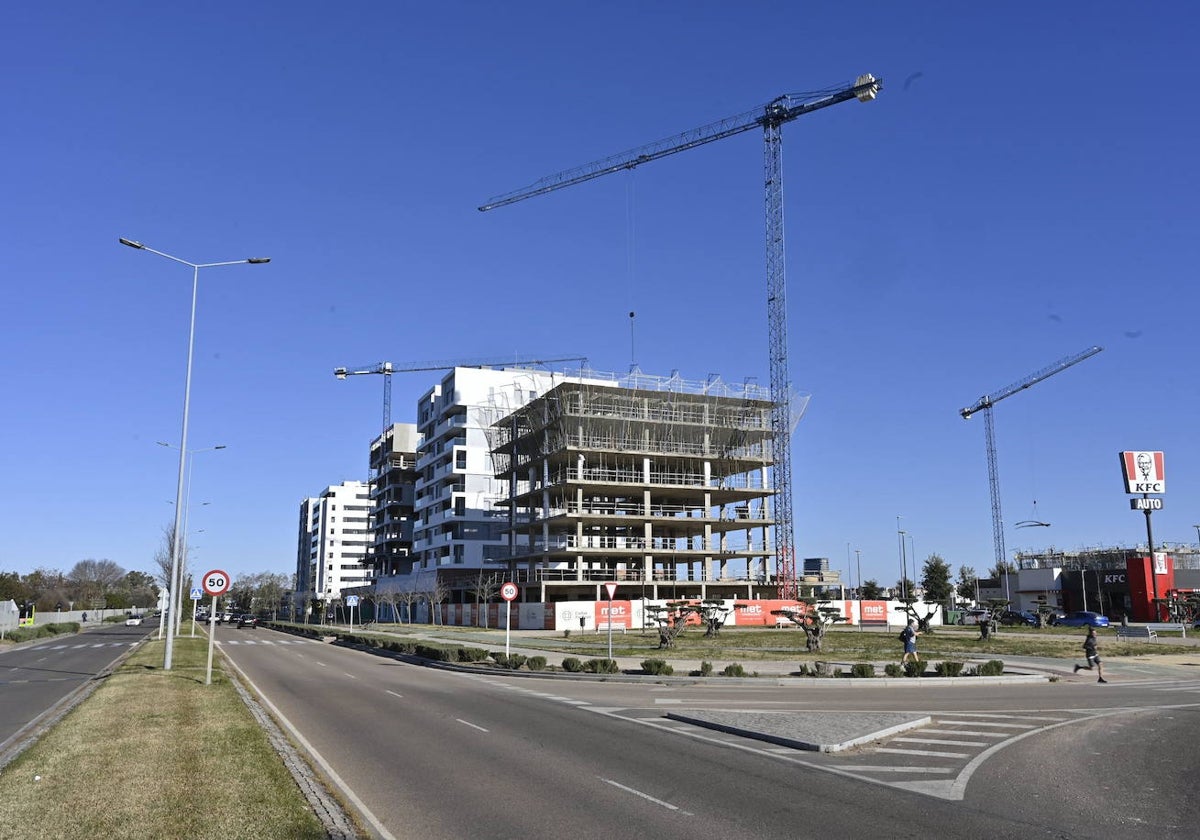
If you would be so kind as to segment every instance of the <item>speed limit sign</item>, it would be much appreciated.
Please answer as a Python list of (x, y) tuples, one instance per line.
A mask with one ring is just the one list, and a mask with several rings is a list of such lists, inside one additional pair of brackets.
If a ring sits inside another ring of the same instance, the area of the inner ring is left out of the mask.
[(518, 588), (514, 583), (506, 582), (500, 587), (500, 596), (506, 601), (510, 602), (516, 599), (518, 592)]
[(206, 572), (202, 578), (202, 585), (205, 593), (215, 597), (223, 594), (229, 589), (230, 583), (230, 579), (226, 572), (219, 570), (214, 570)]

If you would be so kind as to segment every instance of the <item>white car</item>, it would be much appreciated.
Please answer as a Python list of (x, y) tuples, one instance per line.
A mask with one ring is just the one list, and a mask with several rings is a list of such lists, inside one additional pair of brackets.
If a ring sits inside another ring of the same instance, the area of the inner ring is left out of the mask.
[(139, 615), (133, 615), (126, 619), (125, 624), (127, 626), (138, 626), (142, 625), (143, 621), (143, 617)]

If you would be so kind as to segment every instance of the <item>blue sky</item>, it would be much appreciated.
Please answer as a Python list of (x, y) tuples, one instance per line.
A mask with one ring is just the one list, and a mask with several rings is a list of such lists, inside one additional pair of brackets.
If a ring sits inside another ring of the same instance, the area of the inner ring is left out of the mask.
[[(1169, 490), (1154, 522), (1156, 541), (1195, 543), (1200, 514), (1197, 357), (1197, 121), (1188, 90), (1198, 13), (1188, 4), (904, 4), (655, 2), (180, 3), (22, 4), (0, 34), (2, 270), (8, 295), (0, 332), (5, 428), (0, 569), (69, 568), (81, 558), (104, 558), (145, 571), (172, 516), (178, 456), (155, 441), (178, 444), (191, 269), (118, 245), (123, 236), (198, 263), (269, 255), (272, 264), (201, 272), (189, 448), (229, 447), (196, 456), (190, 522), (197, 566), (239, 572), (294, 571), (299, 500), (335, 482), (365, 476), (367, 444), (380, 428), (380, 378), (334, 379), (334, 366), (512, 354), (586, 354), (595, 370), (626, 371), (633, 356), (645, 372), (768, 382), (761, 137), (754, 132), (487, 214), (476, 205), (543, 176), (753, 108), (781, 94), (817, 90), (870, 71), (885, 82), (875, 103), (842, 103), (784, 128), (791, 378), (814, 397), (793, 441), (796, 542), (800, 556), (828, 556), (836, 568), (858, 549), (864, 577), (898, 578), (897, 514), (917, 554), (987, 569), (993, 558), (982, 417), (963, 422), (957, 410), (1071, 353), (1102, 344), (1103, 353), (998, 405), (994, 415), (1009, 549), (1145, 543), (1144, 517), (1129, 510), (1115, 455), (1121, 449), (1164, 449)], [(396, 375), (392, 414), (404, 422), (433, 375)], [(1035, 504), (1049, 528), (1020, 530)], [(635, 353), (630, 353), (629, 310), (637, 310)]]

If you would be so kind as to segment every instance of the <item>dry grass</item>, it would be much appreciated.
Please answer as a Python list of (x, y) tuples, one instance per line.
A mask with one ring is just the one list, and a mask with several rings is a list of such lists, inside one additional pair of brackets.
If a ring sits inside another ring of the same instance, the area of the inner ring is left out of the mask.
[(27, 826), (18, 836), (43, 838), (118, 837), (221, 838), (325, 838), (325, 832), (280, 759), (228, 680), (215, 668), (211, 686), (204, 686), (207, 640), (182, 638), (176, 641), (172, 671), (162, 671), (162, 642), (151, 642), (142, 647), (87, 700), (0, 774), (0, 827)]

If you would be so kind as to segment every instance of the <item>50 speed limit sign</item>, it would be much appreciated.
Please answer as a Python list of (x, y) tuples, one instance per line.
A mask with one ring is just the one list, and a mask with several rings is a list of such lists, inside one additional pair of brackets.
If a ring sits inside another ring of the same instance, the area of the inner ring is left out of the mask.
[(212, 570), (204, 574), (202, 578), (202, 586), (205, 593), (211, 596), (218, 596), (227, 592), (230, 586), (230, 579), (226, 572), (219, 570)]
[(505, 582), (500, 589), (500, 596), (506, 601), (510, 602), (516, 599), (518, 592), (517, 586), (511, 582)]

